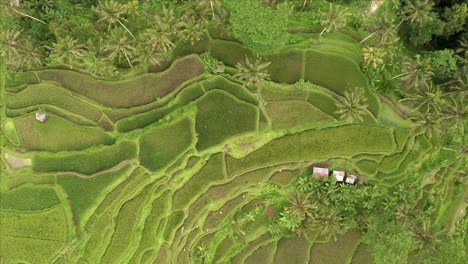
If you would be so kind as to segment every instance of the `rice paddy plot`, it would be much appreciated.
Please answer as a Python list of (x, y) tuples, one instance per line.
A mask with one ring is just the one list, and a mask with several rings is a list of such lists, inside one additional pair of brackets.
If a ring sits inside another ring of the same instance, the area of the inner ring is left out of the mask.
[(203, 150), (224, 142), (233, 136), (256, 130), (258, 129), (258, 124), (259, 110), (250, 104), (240, 101), (231, 95), (218, 90), (215, 90), (208, 93), (197, 102), (198, 109), (195, 120), (195, 127), (198, 135), (197, 150)]

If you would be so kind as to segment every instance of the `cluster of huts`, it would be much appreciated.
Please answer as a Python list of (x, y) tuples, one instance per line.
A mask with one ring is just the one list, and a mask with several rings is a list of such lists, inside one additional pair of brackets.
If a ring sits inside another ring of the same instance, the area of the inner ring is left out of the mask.
[(350, 174), (346, 175), (346, 172), (341, 170), (330, 170), (328, 167), (315, 165), (313, 167), (313, 175), (317, 176), (322, 177), (334, 176), (336, 180), (338, 183), (342, 183), (355, 184), (358, 180), (358, 176), (353, 174)]

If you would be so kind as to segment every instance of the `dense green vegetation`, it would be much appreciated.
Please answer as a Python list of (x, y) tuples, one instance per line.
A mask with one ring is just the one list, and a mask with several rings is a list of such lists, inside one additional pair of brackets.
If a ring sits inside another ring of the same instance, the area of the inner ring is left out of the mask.
[[(467, 197), (466, 112), (468, 5), (461, 0), (313, 0), (98, 0), (0, 0), (0, 118), (0, 263), (418, 263), (464, 263), (467, 258)], [(337, 183), (334, 176), (318, 177), (312, 173), (312, 166), (323, 166), (359, 176), (356, 184)]]

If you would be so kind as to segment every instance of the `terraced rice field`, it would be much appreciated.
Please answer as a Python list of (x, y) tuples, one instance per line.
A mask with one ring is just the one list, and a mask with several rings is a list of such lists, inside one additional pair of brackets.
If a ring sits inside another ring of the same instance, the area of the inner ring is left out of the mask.
[[(292, 46), (268, 58), (272, 63), (269, 69), (274, 84), (254, 92), (227, 74), (212, 75), (206, 72), (199, 56), (183, 50), (168, 69), (159, 73), (145, 73), (127, 81), (111, 82), (99, 80), (75, 71), (54, 69), (18, 74), (15, 80), (8, 81), (2, 95), (5, 110), (2, 117), (2, 128), (10, 143), (2, 151), (2, 160), (8, 168), (2, 182), (0, 250), (2, 263), (194, 263), (202, 249), (212, 263), (372, 263), (373, 259), (360, 239), (360, 232), (350, 232), (338, 237), (336, 241), (311, 232), (304, 235), (278, 238), (271, 235), (266, 228), (276, 210), (266, 205), (261, 197), (272, 188), (288, 188), (297, 176), (313, 164), (327, 161), (331, 164), (346, 161), (350, 168), (373, 184), (391, 187), (411, 176), (405, 172), (422, 160), (433, 144), (423, 135), (413, 135), (406, 120), (382, 118), (382, 106), (378, 96), (371, 91), (357, 61), (360, 55), (360, 45), (348, 36), (337, 34), (323, 34), (323, 41), (316, 40), (312, 44)], [(364, 123), (350, 124), (339, 120), (335, 112), (335, 103), (346, 89), (356, 86), (364, 87), (369, 104), (369, 115)], [(251, 51), (236, 42), (211, 38), (199, 44), (198, 53), (205, 51), (232, 67)], [(46, 109), (47, 119), (43, 124), (35, 120), (34, 113), (40, 108)], [(301, 78), (315, 85), (299, 91), (293, 84)], [(247, 223), (239, 222), (239, 215), (253, 213), (256, 220)], [(449, 202), (457, 197), (446, 197)]]

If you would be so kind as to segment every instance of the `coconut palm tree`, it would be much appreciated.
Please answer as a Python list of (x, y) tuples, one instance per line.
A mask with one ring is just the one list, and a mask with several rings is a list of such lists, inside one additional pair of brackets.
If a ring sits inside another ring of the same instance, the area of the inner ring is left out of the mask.
[(318, 215), (314, 216), (312, 226), (321, 230), (320, 235), (324, 237), (328, 237), (331, 236), (336, 242), (338, 234), (342, 234), (356, 226), (353, 219), (346, 219), (338, 214), (339, 213), (332, 209), (325, 209)]
[(147, 29), (140, 35), (140, 42), (145, 43), (146, 46), (154, 51), (162, 52), (166, 52), (170, 50), (176, 46), (173, 42), (173, 38), (168, 26), (163, 24), (159, 24), (154, 27)]
[(190, 17), (192, 19), (197, 23), (203, 23), (209, 20), (210, 16), (214, 16), (214, 13), (212, 12), (211, 5), (210, 1), (192, 1), (181, 8), (184, 12), (184, 16)]
[(409, 0), (411, 1), (407, 1), (407, 3), (402, 9), (402, 13), (405, 17), (405, 20), (412, 24), (416, 23), (419, 24), (424, 24), (432, 19), (430, 15), (434, 4), (431, 0)]
[(180, 34), (181, 29), (184, 25), (184, 23), (180, 18), (180, 16), (173, 10), (175, 9), (163, 7), (161, 12), (160, 14), (156, 14), (152, 19), (152, 23), (154, 27), (164, 28), (166, 32), (168, 32), (174, 37)]
[(300, 216), (301, 219), (304, 220), (307, 218), (311, 218), (313, 216), (313, 212), (312, 211), (317, 208), (316, 204), (310, 201), (309, 197), (310, 199), (311, 194), (306, 195), (302, 192), (297, 191), (290, 197), (289, 198), (289, 206), (284, 210), (291, 213), (292, 214)]
[(468, 105), (465, 104), (466, 96), (462, 95), (456, 95), (452, 94), (447, 96), (444, 101), (442, 107), (442, 119), (446, 121), (450, 124), (459, 126), (460, 130), (460, 135), (464, 136), (465, 127), (465, 123), (468, 118), (467, 114), (468, 112)]
[(432, 71), (431, 63), (429, 59), (423, 59), (418, 55), (416, 55), (414, 60), (406, 59), (403, 64), (403, 73), (395, 77), (400, 77), (410, 89), (416, 89), (428, 86), (431, 78), (434, 74), (433, 69)]
[(128, 12), (128, 6), (119, 3), (114, 0), (108, 0), (104, 2), (100, 1), (98, 7), (93, 7), (94, 12), (95, 11), (99, 18), (97, 21), (99, 23), (107, 23), (108, 27), (107, 30), (110, 31), (111, 27), (117, 23), (121, 26), (134, 38), (135, 38), (133, 34), (123, 23), (128, 21), (122, 16)]
[(348, 24), (348, 18), (350, 14), (346, 8), (343, 8), (338, 5), (336, 5), (330, 4), (330, 8), (329, 8), (328, 12), (322, 13), (322, 18), (323, 16), (321, 23), (325, 28), (322, 30), (321, 34), (323, 34), (323, 32), (327, 32), (338, 31), (343, 28)]
[(367, 98), (364, 94), (364, 89), (360, 88), (355, 88), (351, 91), (345, 90), (344, 97), (339, 99), (336, 104), (337, 109), (335, 113), (338, 114), (340, 119), (345, 120), (349, 122), (359, 122), (357, 121), (363, 122), (363, 117), (367, 112), (368, 106), (367, 102)]
[(204, 36), (206, 36), (207, 32), (206, 28), (200, 23), (196, 21), (192, 18), (188, 18), (188, 20), (184, 22), (184, 28), (182, 32), (182, 38), (184, 41), (189, 42), (193, 45), (197, 42), (201, 40)]
[(430, 114), (434, 114), (438, 115), (440, 113), (443, 103), (444, 103), (443, 98), (443, 94), (441, 90), (438, 86), (434, 85), (432, 83), (424, 88), (420, 89), (413, 93), (407, 93), (406, 98), (399, 100), (400, 102), (407, 101), (411, 102), (415, 106), (414, 111), (419, 111), (425, 115)]
[(134, 46), (134, 40), (128, 38), (124, 31), (123, 32), (120, 28), (116, 28), (111, 31), (111, 34), (107, 37), (104, 49), (108, 55), (111, 60), (116, 60), (121, 61), (123, 57), (128, 63), (130, 67), (134, 67), (131, 61), (133, 57), (136, 50)]
[(242, 80), (246, 86), (262, 84), (266, 80), (270, 79), (267, 69), (271, 62), (263, 62), (258, 56), (252, 61), (246, 56), (245, 62), (238, 62), (235, 67), (240, 71), (234, 75)]
[(428, 138), (432, 138), (434, 135), (438, 135), (442, 134), (442, 120), (439, 115), (429, 114), (418, 118), (411, 118), (412, 120), (416, 120), (416, 121), (414, 129), (417, 133), (421, 133), (425, 134)]
[(68, 64), (72, 69), (72, 64), (77, 62), (82, 59), (83, 59), (86, 53), (85, 46), (80, 44), (73, 37), (67, 36), (66, 37), (57, 41), (57, 43), (53, 43), (52, 47), (50, 48), (51, 52), (49, 56), (50, 59), (55, 62)]
[(0, 47), (1, 55), (7, 63), (10, 62), (19, 61), (20, 51), (22, 44), (20, 37), (22, 30), (5, 30), (7, 31), (2, 31), (0, 34)]
[(366, 64), (374, 68), (382, 67), (384, 65), (384, 61), (386, 54), (385, 48), (378, 46), (367, 46), (363, 48), (363, 57)]
[(33, 43), (30, 37), (28, 37), (23, 41), (23, 45), (21, 49), (21, 55), (22, 61), (20, 65), (22, 65), (20, 68), (32, 69), (38, 67), (42, 66), (43, 62), (42, 60), (45, 56), (39, 50), (37, 46), (33, 44)]
[(418, 245), (418, 250), (427, 249), (433, 251), (437, 245), (441, 242), (441, 237), (444, 231), (436, 231), (431, 225), (430, 220), (425, 220), (421, 222), (423, 223), (418, 223), (411, 228), (410, 232), (415, 239)]
[(377, 37), (380, 45), (386, 45), (394, 43), (398, 40), (398, 35), (396, 29), (397, 28), (394, 24), (394, 19), (390, 19), (387, 15), (374, 16), (376, 17), (368, 24), (370, 33), (367, 37), (363, 39), (360, 43), (362, 43), (371, 38)]

